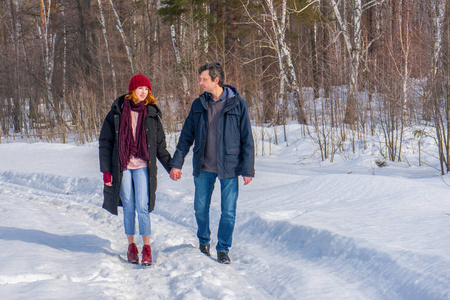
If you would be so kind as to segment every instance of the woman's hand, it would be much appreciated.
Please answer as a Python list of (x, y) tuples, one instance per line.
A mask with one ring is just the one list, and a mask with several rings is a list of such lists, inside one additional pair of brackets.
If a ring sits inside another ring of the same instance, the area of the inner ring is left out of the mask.
[(104, 184), (108, 186), (112, 186), (112, 181), (113, 179), (110, 171), (104, 171), (103, 174), (103, 178)]

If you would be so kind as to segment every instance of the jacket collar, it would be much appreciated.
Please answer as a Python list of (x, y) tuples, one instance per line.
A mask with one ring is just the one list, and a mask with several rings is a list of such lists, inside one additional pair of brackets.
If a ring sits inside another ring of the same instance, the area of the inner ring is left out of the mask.
[[(238, 101), (236, 101), (239, 95), (239, 94), (236, 88), (230, 85), (224, 85), (224, 88), (230, 88), (233, 92), (234, 94), (235, 95), (222, 101), (226, 101), (225, 106), (225, 108), (229, 108), (236, 105)], [(205, 92), (199, 96), (200, 102), (201, 102), (204, 109), (207, 110), (208, 108), (208, 96), (206, 92)]]

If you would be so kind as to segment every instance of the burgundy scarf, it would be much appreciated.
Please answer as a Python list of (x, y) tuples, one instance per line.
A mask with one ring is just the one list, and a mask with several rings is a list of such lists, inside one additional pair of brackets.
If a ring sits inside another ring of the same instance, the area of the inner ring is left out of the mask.
[[(122, 171), (126, 170), (132, 154), (135, 158), (140, 158), (146, 161), (149, 160), (146, 137), (146, 133), (144, 121), (147, 114), (147, 108), (144, 100), (136, 104), (131, 100), (124, 99), (124, 103), (123, 108), (119, 133), (119, 157)], [(131, 115), (131, 110), (138, 112), (139, 114), (136, 127), (135, 137), (133, 137)]]

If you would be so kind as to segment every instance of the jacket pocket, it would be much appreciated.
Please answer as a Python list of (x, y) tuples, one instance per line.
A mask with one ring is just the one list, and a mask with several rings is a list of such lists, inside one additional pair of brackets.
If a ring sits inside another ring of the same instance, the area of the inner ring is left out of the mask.
[(227, 155), (239, 155), (240, 151), (240, 149), (238, 148), (227, 148), (226, 151)]
[(226, 148), (225, 167), (228, 173), (229, 172), (233, 172), (233, 170), (237, 168), (239, 164), (239, 157), (240, 149), (236, 147), (232, 147), (234, 148)]

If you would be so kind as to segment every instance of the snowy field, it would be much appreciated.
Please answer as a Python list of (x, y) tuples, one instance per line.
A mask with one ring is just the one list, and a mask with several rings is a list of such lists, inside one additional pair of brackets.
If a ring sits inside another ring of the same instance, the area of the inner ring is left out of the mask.
[[(247, 187), (241, 184), (233, 246), (230, 251), (231, 265), (223, 265), (208, 257), (199, 253), (193, 209), (193, 187), (191, 155), (187, 156), (182, 180), (173, 183), (160, 165), (156, 210), (151, 214), (152, 228), (151, 243), (155, 262), (150, 268), (125, 263), (127, 244), (123, 231), (121, 209), (118, 218), (102, 209), (102, 177), (99, 171), (97, 143), (78, 146), (72, 144), (24, 143), (0, 144), (0, 299), (315, 299), (450, 299), (450, 175), (441, 176), (439, 171), (429, 166), (418, 167), (417, 153), (413, 146), (404, 147), (409, 164), (388, 162), (388, 167), (378, 168), (374, 161), (379, 157), (375, 143), (354, 156), (337, 156), (334, 163), (321, 162), (309, 139), (299, 135), (299, 126), (288, 127), (289, 144), (271, 145), (272, 156), (256, 156), (256, 178)], [(219, 214), (219, 186), (217, 182), (211, 210), (212, 245), (215, 246)], [(429, 164), (437, 165), (436, 160), (429, 156)], [(138, 249), (142, 249), (142, 240), (137, 238)]]

